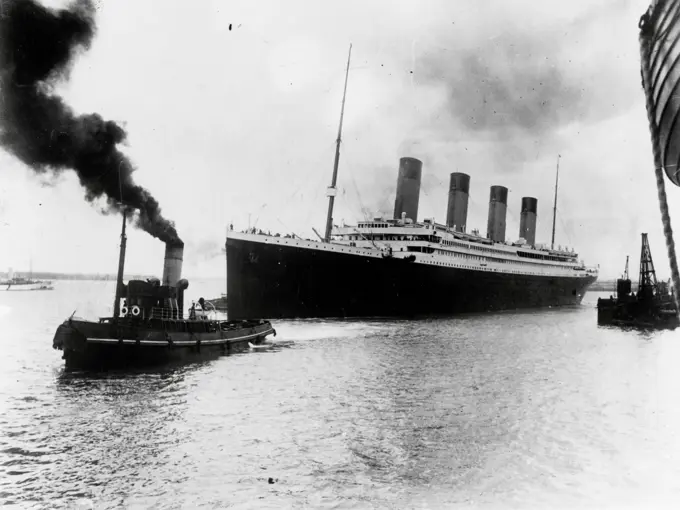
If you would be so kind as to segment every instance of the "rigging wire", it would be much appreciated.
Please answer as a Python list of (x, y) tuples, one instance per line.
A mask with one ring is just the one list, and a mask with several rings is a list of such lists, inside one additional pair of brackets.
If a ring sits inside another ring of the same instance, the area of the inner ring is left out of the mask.
[(302, 237), (297, 234), (294, 230), (289, 228), (280, 218), (277, 218), (277, 221), (289, 232), (293, 235), (300, 239), (304, 239)]
[(420, 189), (422, 193), (426, 198), (426, 204), (430, 209), (432, 212), (432, 216), (436, 218), (435, 209), (431, 206), (433, 205), (433, 201), (431, 199), (430, 195), (426, 189), (422, 186), (422, 180), (421, 183), (421, 187)]
[(358, 200), (359, 205), (361, 213), (364, 217), (364, 219), (369, 220), (367, 210), (354, 176), (354, 165), (352, 157), (345, 150), (344, 156), (346, 172), (349, 176)]
[(384, 197), (379, 206), (378, 211), (380, 211), (384, 210), (387, 205), (388, 207), (388, 201), (391, 197), (391, 193), (385, 193)]
[[(304, 173), (297, 177), (300, 182), (293, 190), (290, 194), (284, 195), (287, 198), (285, 204), (292, 203), (298, 197), (298, 202), (309, 208), (313, 207), (313, 202), (304, 201), (304, 196), (307, 195), (310, 188), (318, 189), (323, 188), (322, 181), (322, 176), (319, 170), (318, 162), (327, 151), (333, 147), (334, 143), (328, 143), (324, 148), (318, 151), (315, 157), (308, 157), (297, 163), (298, 167), (306, 167), (307, 169)], [(258, 214), (255, 225), (259, 219), (259, 214), (269, 203), (263, 203), (254, 214)], [(251, 227), (249, 221), (249, 228)]]
[(336, 142), (329, 142), (317, 154), (314, 158), (306, 158), (306, 161), (302, 161), (298, 164), (306, 164), (308, 167), (307, 171), (302, 175), (298, 177), (301, 181), (300, 185), (295, 188), (288, 198), (292, 200), (301, 189), (306, 188), (313, 185), (317, 188), (314, 177), (321, 182), (321, 172), (319, 172), (318, 163), (327, 152), (332, 150)]
[(650, 68), (649, 64), (651, 47), (650, 35), (645, 26), (644, 15), (640, 22), (640, 33), (639, 38), (641, 57), (641, 66), (642, 84), (646, 97), (646, 107), (652, 143), (654, 166), (658, 198), (672, 279), (674, 288), (673, 297), (676, 307), (676, 312), (680, 317), (680, 275), (678, 271), (678, 267), (665, 187), (659, 139), (658, 128), (654, 114), (654, 107), (652, 91), (650, 89)]
[(563, 218), (562, 219), (561, 213), (559, 209), (557, 209), (557, 212), (560, 213), (559, 219), (563, 229), (563, 233), (566, 235), (567, 241), (571, 247), (574, 245), (573, 241), (568, 229), (567, 228)]

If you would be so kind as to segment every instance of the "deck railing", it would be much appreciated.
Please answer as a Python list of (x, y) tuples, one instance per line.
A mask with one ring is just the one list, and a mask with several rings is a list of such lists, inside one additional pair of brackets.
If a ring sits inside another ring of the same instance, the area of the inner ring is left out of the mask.
[(179, 310), (175, 309), (162, 308), (158, 307), (152, 307), (151, 311), (150, 318), (155, 319), (179, 319)]

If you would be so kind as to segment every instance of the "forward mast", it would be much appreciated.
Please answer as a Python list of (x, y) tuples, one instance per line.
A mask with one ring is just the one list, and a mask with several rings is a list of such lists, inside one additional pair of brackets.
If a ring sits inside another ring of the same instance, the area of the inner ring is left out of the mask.
[(554, 198), (553, 219), (552, 230), (551, 249), (555, 250), (554, 249), (555, 233), (556, 221), (556, 217), (557, 195), (558, 191), (559, 169), (559, 161), (561, 156), (559, 154), (557, 159), (556, 178), (555, 191)]
[(345, 103), (351, 55), (352, 45), (350, 44), (346, 71), (346, 75), (342, 102), (340, 119), (337, 139), (333, 173), (331, 185), (327, 188), (327, 195), (329, 199), (329, 204), (326, 225), (325, 234), (323, 240), (324, 242), (329, 243), (330, 241), (333, 219), (334, 200), (337, 193), (337, 187), (336, 189), (340, 152), (340, 146), (341, 142)]

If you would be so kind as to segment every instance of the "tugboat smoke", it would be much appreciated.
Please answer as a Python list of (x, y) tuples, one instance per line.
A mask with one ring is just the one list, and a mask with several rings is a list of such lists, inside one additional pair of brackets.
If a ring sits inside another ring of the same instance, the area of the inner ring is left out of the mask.
[(67, 9), (57, 10), (49, 9), (32, 0), (2, 0), (0, 7), (0, 145), (38, 173), (59, 173), (67, 169), (74, 170), (86, 191), (85, 198), (91, 202), (98, 198), (106, 199), (106, 212), (120, 212), (124, 209), (135, 210), (134, 221), (139, 228), (167, 243), (182, 244), (173, 223), (162, 216), (158, 201), (146, 189), (134, 183), (132, 176), (135, 169), (130, 161), (116, 146), (127, 138), (125, 130), (113, 121), (105, 120), (98, 114), (75, 115), (71, 108), (53, 91), (57, 81), (67, 79), (77, 50), (89, 48), (95, 33), (94, 8), (92, 0), (75, 0)]

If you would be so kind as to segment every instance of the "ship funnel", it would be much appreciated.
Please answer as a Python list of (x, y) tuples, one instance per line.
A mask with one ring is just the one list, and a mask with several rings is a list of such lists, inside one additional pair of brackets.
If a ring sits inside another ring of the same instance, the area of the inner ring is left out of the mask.
[(409, 218), (415, 222), (417, 218), (422, 170), (422, 162), (417, 159), (409, 157), (400, 158), (395, 204), (393, 219), (401, 219), (402, 213), (406, 213), (406, 218)]
[(183, 260), (183, 253), (184, 245), (177, 243), (166, 243), (163, 273), (162, 281), (162, 285), (167, 286), (176, 287), (181, 279)]
[(537, 199), (532, 197), (523, 197), (521, 201), (521, 208), (519, 234), (519, 238), (524, 238), (529, 245), (534, 246), (535, 244), (536, 225), (537, 213)]
[(490, 199), (487, 229), (487, 237), (493, 241), (498, 242), (505, 242), (506, 221), (507, 201), (508, 189), (503, 186), (493, 185), (490, 189)]
[(450, 174), (450, 182), (448, 198), (447, 215), (446, 226), (459, 232), (465, 232), (467, 217), (468, 203), (470, 180), (470, 176), (463, 173), (456, 172)]

